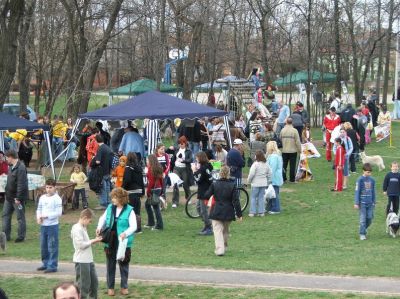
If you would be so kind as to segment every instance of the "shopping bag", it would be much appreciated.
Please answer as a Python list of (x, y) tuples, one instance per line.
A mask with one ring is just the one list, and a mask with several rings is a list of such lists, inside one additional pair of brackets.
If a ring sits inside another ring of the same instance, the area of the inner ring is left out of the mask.
[(116, 258), (117, 262), (118, 260), (123, 261), (125, 258), (125, 254), (127, 246), (128, 240), (128, 238), (124, 238), (124, 240), (123, 241), (120, 237), (118, 238), (119, 242)]
[(272, 184), (270, 184), (266, 190), (265, 193), (265, 198), (267, 199), (271, 199), (276, 197), (276, 194)]

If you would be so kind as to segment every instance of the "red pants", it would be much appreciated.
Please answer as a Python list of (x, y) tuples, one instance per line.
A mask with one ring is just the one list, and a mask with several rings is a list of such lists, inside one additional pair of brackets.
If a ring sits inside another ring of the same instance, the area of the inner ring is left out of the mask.
[(343, 168), (342, 166), (339, 170), (337, 166), (335, 168), (335, 184), (334, 189), (337, 191), (343, 191)]
[(325, 134), (326, 142), (326, 157), (327, 161), (331, 161), (332, 157), (332, 143), (330, 142), (331, 136), (331, 132), (327, 132), (329, 131), (327, 129)]

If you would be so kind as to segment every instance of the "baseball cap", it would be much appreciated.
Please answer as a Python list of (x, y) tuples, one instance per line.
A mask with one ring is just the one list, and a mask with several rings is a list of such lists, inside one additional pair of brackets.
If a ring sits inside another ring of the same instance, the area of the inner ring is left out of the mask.
[(243, 143), (241, 139), (235, 139), (233, 142), (234, 145), (239, 145), (243, 144)]

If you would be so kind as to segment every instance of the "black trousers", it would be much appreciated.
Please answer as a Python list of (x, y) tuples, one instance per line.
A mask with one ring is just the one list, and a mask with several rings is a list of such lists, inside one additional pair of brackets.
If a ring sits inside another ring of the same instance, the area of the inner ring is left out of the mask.
[(287, 179), (287, 175), (286, 177), (288, 163), (290, 162), (290, 173), (289, 178), (290, 182), (294, 182), (295, 180), (296, 167), (297, 153), (282, 153), (283, 165), (283, 180), (286, 181)]
[(399, 196), (388, 196), (388, 202), (386, 210), (386, 215), (387, 213), (388, 215), (389, 211), (393, 211), (394, 213), (398, 214), (399, 208)]

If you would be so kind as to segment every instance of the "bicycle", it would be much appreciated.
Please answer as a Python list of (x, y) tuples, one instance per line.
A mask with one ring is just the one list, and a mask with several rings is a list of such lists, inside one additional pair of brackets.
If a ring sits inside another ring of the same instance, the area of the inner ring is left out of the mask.
[[(193, 193), (192, 193), (187, 200), (185, 206), (185, 211), (188, 217), (195, 219), (200, 217), (200, 203), (198, 198), (197, 197), (197, 191)], [(247, 190), (245, 189), (246, 185), (244, 185), (236, 189), (239, 191), (239, 199), (241, 207), (242, 212), (244, 212), (247, 207), (249, 203), (249, 196)]]

